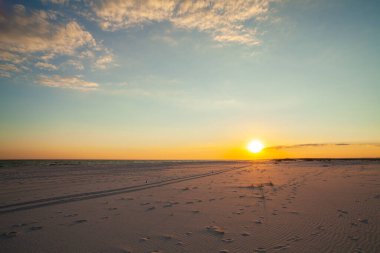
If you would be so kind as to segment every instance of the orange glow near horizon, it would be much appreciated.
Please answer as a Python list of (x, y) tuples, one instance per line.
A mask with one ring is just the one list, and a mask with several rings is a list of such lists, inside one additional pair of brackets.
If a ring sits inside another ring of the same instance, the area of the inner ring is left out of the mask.
[(64, 143), (44, 142), (40, 141), (37, 146), (35, 142), (23, 143), (7, 143), (0, 148), (0, 159), (119, 159), (142, 160), (146, 159), (169, 160), (245, 160), (268, 159), (297, 158), (376, 158), (380, 157), (380, 145), (374, 145), (358, 144), (338, 145), (328, 144), (316, 146), (297, 146), (291, 145), (277, 146), (273, 141), (269, 141), (260, 152), (254, 153), (249, 150), (247, 144), (244, 140), (240, 139), (240, 141), (218, 142), (201, 145), (194, 144), (190, 145), (180, 145), (176, 144), (166, 145), (136, 145), (133, 147), (126, 145), (116, 144), (102, 145), (93, 143), (81, 144)]

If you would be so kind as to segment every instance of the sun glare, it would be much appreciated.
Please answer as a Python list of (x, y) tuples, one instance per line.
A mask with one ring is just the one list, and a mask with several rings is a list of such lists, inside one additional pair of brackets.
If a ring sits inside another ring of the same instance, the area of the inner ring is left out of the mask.
[(257, 140), (252, 140), (247, 146), (247, 148), (250, 152), (255, 153), (259, 153), (264, 147), (263, 143), (261, 141)]

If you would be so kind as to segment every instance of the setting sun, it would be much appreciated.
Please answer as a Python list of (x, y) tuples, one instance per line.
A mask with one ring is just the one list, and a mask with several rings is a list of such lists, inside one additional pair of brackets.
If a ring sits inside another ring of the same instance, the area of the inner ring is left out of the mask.
[(257, 140), (252, 140), (247, 146), (247, 148), (250, 152), (255, 153), (259, 153), (264, 147), (263, 143), (261, 141)]

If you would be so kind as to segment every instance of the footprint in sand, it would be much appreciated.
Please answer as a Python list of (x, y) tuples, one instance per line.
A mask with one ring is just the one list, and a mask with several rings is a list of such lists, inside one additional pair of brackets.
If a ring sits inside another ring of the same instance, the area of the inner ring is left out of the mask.
[(164, 235), (163, 234), (161, 238), (165, 240), (169, 240), (173, 239), (173, 236), (168, 234)]
[(25, 223), (19, 223), (21, 224), (15, 224), (11, 226), (13, 227), (23, 227), (29, 225)]
[(17, 236), (18, 234), (19, 233), (15, 231), (12, 231), (8, 232), (4, 232), (2, 235), (2, 237), (7, 238), (12, 238)]
[(42, 226), (33, 226), (29, 229), (33, 231), (40, 230), (42, 229)]
[(145, 242), (149, 240), (151, 238), (147, 237), (142, 237), (144, 238), (140, 238), (139, 241), (141, 242)]
[(261, 253), (265, 253), (266, 251), (266, 249), (264, 248), (258, 247), (260, 248), (256, 248), (254, 251), (254, 252)]
[(288, 239), (287, 240), (287, 241), (291, 241), (296, 242), (301, 240), (303, 239), (299, 236), (294, 236)]
[(284, 250), (289, 248), (289, 244), (285, 244), (287, 245), (280, 245), (273, 247), (273, 249), (278, 250)]
[(359, 237), (357, 236), (349, 236), (347, 237), (353, 241), (355, 241), (359, 240)]
[(78, 216), (78, 214), (68, 214), (64, 216), (65, 218)]
[(340, 209), (337, 209), (337, 211), (343, 214), (348, 214), (348, 212), (344, 210)]
[(79, 224), (80, 223), (84, 223), (88, 221), (85, 219), (81, 219), (74, 222)]
[(206, 230), (213, 233), (217, 235), (224, 235), (225, 233), (225, 232), (221, 227), (215, 226), (210, 226), (206, 227)]
[(165, 208), (172, 207), (174, 205), (180, 204), (178, 203), (180, 202), (168, 201), (164, 203), (163, 207)]

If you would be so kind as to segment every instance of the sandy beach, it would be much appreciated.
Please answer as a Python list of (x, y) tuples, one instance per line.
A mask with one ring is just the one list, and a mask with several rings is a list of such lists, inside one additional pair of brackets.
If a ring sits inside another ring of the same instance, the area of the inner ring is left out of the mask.
[(0, 1), (0, 253), (340, 253), (380, 253), (380, 0), (323, 0), (307, 1), (265, 0), (68, 0)]
[(1, 173), (0, 242), (1, 252), (204, 252), (380, 252), (380, 162), (375, 160), (312, 160), (308, 161), (284, 160), (280, 161), (246, 162), (154, 162), (137, 164), (118, 162), (56, 162), (17, 164), (2, 163)]

